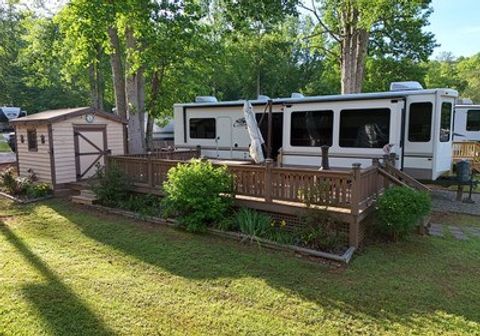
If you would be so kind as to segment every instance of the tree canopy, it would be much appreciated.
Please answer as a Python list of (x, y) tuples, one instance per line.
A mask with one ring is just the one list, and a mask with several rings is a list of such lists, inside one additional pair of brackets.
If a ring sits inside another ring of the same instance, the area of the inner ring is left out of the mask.
[[(16, 105), (31, 113), (51, 108), (91, 105), (109, 112), (115, 106), (118, 113), (133, 120), (131, 127), (143, 128), (144, 120), (148, 119), (147, 138), (155, 119), (160, 123), (170, 118), (174, 102), (191, 101), (198, 95), (214, 95), (221, 99), (252, 99), (261, 94), (273, 97), (288, 96), (294, 91), (310, 95), (387, 90), (391, 81), (416, 80), (428, 87), (449, 87), (457, 89), (464, 96), (480, 103), (480, 56), (454, 58), (450, 53), (430, 61), (436, 43), (433, 35), (425, 31), (432, 8), (429, 0), (389, 0), (359, 1), (345, 0), (281, 1), (189, 0), (167, 1), (141, 0), (70, 0), (53, 15), (37, 14), (10, 1), (0, 3), (0, 105)], [(141, 138), (137, 146), (148, 146)]]

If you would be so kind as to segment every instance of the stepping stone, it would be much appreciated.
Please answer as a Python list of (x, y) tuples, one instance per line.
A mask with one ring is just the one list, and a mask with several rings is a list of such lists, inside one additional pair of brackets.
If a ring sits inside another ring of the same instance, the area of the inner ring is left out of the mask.
[(433, 236), (442, 237), (444, 236), (443, 231), (443, 225), (437, 224), (431, 224), (428, 230), (429, 235)]
[(467, 240), (467, 238), (465, 234), (459, 227), (455, 226), (448, 226), (449, 228), (449, 230), (456, 239), (461, 240)]
[(466, 229), (468, 233), (474, 236), (479, 237), (480, 237), (480, 228), (476, 227), (467, 227)]

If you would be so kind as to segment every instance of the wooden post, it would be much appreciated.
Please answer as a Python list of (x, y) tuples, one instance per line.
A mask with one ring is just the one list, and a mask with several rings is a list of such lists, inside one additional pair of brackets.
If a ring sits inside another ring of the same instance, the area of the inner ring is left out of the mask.
[(273, 105), (273, 101), (270, 99), (268, 102), (269, 109), (268, 114), (268, 129), (267, 134), (268, 132), (267, 139), (267, 159), (272, 159), (272, 137), (273, 129), (272, 131), (273, 125), (273, 118), (272, 113)]
[(327, 145), (323, 145), (321, 146), (322, 156), (322, 169), (325, 170), (329, 170), (329, 148), (331, 148)]
[(273, 198), (272, 195), (272, 176), (273, 160), (271, 159), (266, 159), (265, 172), (265, 176), (264, 180), (265, 186), (265, 200), (267, 203), (271, 203)]
[(151, 154), (148, 154), (147, 159), (147, 172), (148, 186), (152, 188), (154, 187), (153, 170), (153, 163), (151, 159)]
[(376, 169), (375, 174), (375, 196), (378, 197), (379, 187), (379, 174), (378, 169), (380, 166), (380, 162), (378, 158), (373, 158), (372, 161), (372, 167), (373, 165)]
[(389, 161), (392, 167), (395, 168), (396, 164), (396, 154), (394, 153), (390, 153), (389, 156)]
[(351, 220), (349, 226), (349, 245), (358, 248), (360, 244), (360, 235), (359, 228), (360, 228), (358, 220), (360, 208), (361, 183), (360, 176), (361, 163), (352, 163), (352, 175), (351, 198)]
[(199, 145), (196, 146), (196, 151), (195, 158), (201, 158), (201, 146)]

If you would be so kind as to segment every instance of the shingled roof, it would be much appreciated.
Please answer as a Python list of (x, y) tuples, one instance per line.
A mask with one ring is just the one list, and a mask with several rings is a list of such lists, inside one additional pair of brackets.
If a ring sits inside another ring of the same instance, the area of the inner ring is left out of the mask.
[(92, 113), (98, 116), (126, 124), (127, 122), (125, 119), (111, 113), (96, 111), (91, 107), (79, 107), (75, 108), (69, 108), (53, 110), (49, 110), (33, 114), (23, 117), (15, 119), (9, 122), (14, 125), (34, 123), (39, 124), (50, 124), (57, 121), (61, 121), (90, 113)]

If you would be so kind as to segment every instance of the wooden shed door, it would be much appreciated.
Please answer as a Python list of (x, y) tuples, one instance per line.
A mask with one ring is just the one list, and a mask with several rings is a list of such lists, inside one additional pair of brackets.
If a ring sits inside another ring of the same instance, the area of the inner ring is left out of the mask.
[(83, 125), (83, 126), (74, 126), (74, 138), (75, 152), (76, 172), (77, 180), (85, 179), (94, 175), (97, 169), (97, 165), (104, 166), (105, 164), (105, 156), (107, 153), (107, 146), (106, 125)]

